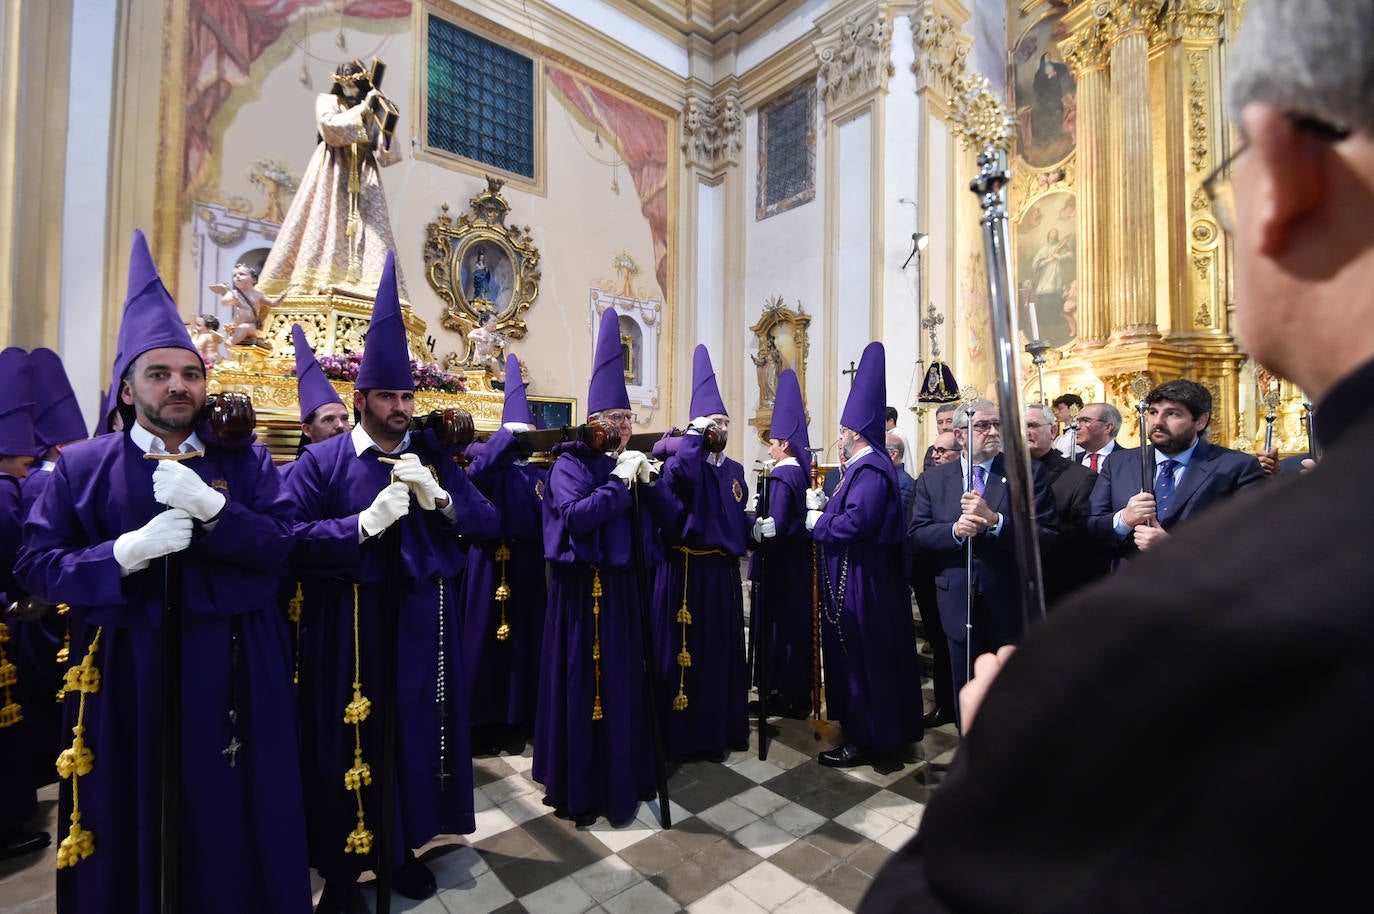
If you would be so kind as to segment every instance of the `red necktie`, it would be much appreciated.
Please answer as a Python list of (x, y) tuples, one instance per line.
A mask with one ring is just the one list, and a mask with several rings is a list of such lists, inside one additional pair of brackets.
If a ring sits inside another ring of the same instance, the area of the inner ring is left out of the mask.
[(1098, 472), (1099, 457), (1098, 453), (1095, 452), (1089, 455), (1090, 465), (1089, 463), (1090, 469), (1094, 472)]

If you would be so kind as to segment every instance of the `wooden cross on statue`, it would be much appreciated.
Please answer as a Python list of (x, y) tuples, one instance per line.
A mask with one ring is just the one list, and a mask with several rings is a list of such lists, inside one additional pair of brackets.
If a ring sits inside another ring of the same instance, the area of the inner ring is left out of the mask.
[(841, 371), (842, 375), (848, 375), (852, 387), (853, 377), (856, 373), (855, 361), (851, 360), (849, 364), (849, 368)]

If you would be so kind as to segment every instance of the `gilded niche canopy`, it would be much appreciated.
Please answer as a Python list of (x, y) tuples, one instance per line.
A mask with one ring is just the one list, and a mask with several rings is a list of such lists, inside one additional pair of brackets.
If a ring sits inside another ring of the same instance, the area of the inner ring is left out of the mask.
[(479, 366), (488, 366), (490, 353), (477, 351), (481, 341), (495, 337), (502, 349), (506, 339), (522, 339), (528, 330), (523, 316), (537, 297), (541, 272), (539, 251), (532, 242), (529, 226), (508, 226), (505, 221), (511, 207), (500, 193), (503, 180), (487, 176), (487, 189), (470, 200), (471, 211), (453, 219), (445, 203), (438, 218), (427, 225), (423, 255), (426, 280), (446, 305), (441, 326), (460, 335), (457, 363)]

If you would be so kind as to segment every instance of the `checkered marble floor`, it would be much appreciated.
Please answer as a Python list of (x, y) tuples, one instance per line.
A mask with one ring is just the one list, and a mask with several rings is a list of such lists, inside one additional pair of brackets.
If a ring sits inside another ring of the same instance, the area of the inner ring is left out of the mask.
[[(751, 734), (751, 750), (732, 753), (724, 764), (696, 761), (669, 766), (673, 829), (659, 828), (657, 801), (641, 804), (635, 821), (618, 829), (601, 820), (589, 828), (578, 828), (543, 805), (543, 788), (530, 779), (531, 753), (527, 744), (500, 755), (475, 759), (476, 833), (435, 839), (419, 853), (438, 877), (438, 896), (419, 903), (396, 897), (391, 909), (419, 914), (606, 911), (627, 914), (666, 912), (853, 911), (877, 868), (916, 831), (928, 795), (958, 742), (951, 725), (928, 732), (902, 770), (882, 774), (868, 766), (840, 771), (819, 766), (814, 757), (834, 741), (815, 739), (810, 722), (774, 719), (767, 762), (758, 760), (756, 731)], [(53, 902), (53, 848), (41, 854), (0, 864), (0, 908), (10, 912), (52, 912)], [(39, 792), (46, 828), (55, 830), (56, 786)], [(363, 893), (370, 910), (375, 910), (375, 893), (369, 884)]]

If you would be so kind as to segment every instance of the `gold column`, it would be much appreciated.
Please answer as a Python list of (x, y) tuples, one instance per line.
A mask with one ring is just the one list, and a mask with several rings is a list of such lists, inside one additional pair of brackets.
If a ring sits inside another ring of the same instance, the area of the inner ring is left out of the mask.
[(1064, 46), (1066, 59), (1073, 70), (1077, 86), (1076, 151), (1079, 180), (1077, 210), (1078, 258), (1078, 346), (1086, 349), (1102, 345), (1110, 334), (1113, 324), (1110, 312), (1112, 247), (1111, 192), (1113, 173), (1109, 131), (1110, 89), (1107, 67), (1108, 58), (1105, 31), (1100, 22), (1090, 22)]
[(1155, 311), (1154, 207), (1153, 203), (1150, 71), (1148, 30), (1160, 6), (1160, 0), (1122, 0), (1104, 13), (1110, 44), (1110, 79), (1111, 141), (1119, 166), (1113, 200), (1116, 264), (1112, 309), (1113, 337), (1120, 339), (1157, 338)]

